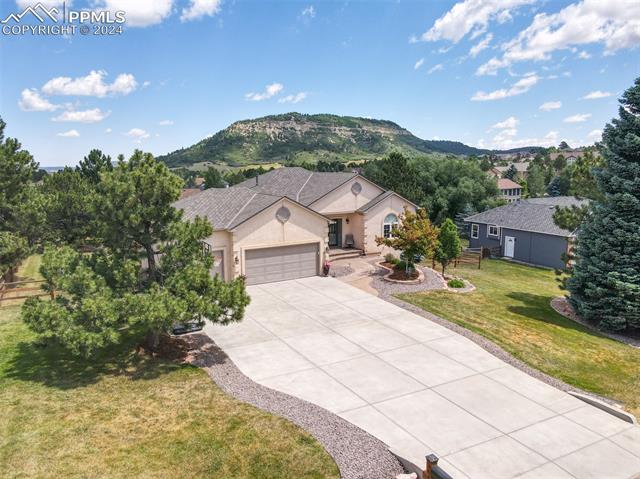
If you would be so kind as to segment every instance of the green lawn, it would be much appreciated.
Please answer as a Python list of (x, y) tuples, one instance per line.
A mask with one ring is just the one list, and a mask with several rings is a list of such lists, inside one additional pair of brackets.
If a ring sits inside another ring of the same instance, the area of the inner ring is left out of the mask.
[(68, 477), (229, 478), (339, 478), (337, 466), (323, 448), (310, 436), (293, 424), (235, 400), (225, 394), (198, 368), (139, 355), (134, 352), (135, 336), (122, 346), (91, 360), (76, 359), (54, 345), (40, 346), (19, 318), (19, 305), (0, 307), (0, 469), (2, 477), (31, 477), (54, 478)]
[(399, 295), (401, 299), (465, 327), (488, 338), (524, 362), (548, 374), (585, 390), (620, 401), (628, 411), (640, 417), (640, 350), (604, 337), (573, 322), (556, 313), (549, 305), (550, 299), (564, 294), (558, 287), (553, 271), (524, 266), (500, 260), (483, 261), (481, 271), (470, 265), (463, 265), (454, 272), (472, 282), (478, 288), (475, 292), (467, 294), (444, 292), (433, 292)]

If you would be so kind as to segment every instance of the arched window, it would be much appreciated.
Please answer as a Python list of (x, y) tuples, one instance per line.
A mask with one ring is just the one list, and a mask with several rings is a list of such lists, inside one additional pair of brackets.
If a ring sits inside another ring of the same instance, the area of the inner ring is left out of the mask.
[(386, 238), (390, 238), (392, 235), (392, 231), (394, 227), (398, 227), (399, 223), (397, 215), (390, 213), (385, 218), (383, 224), (383, 236)]

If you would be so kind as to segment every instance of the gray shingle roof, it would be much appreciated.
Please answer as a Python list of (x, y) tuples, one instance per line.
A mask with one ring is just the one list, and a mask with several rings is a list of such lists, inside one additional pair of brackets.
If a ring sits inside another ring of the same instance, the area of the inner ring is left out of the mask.
[(511, 229), (529, 231), (566, 237), (573, 233), (559, 227), (552, 221), (556, 205), (562, 207), (585, 204), (588, 200), (581, 200), (574, 197), (560, 197), (532, 198), (515, 202), (502, 206), (465, 218), (464, 222), (489, 224)]
[(281, 196), (268, 195), (241, 187), (232, 188), (214, 188), (208, 189), (196, 195), (176, 201), (173, 206), (184, 211), (184, 219), (191, 220), (197, 216), (206, 217), (215, 229), (231, 229), (279, 200)]
[(282, 196), (286, 196), (306, 206), (309, 205), (357, 175), (357, 173), (347, 172), (312, 172), (300, 167), (283, 167), (258, 176), (258, 181), (254, 178), (248, 179), (231, 188), (248, 188), (254, 191), (267, 194)]

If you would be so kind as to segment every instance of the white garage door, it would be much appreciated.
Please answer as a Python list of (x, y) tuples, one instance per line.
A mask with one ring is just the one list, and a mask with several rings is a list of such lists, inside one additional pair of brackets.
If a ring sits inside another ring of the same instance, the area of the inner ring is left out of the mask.
[(245, 276), (249, 285), (287, 280), (317, 275), (318, 268), (318, 243), (250, 250), (245, 251)]

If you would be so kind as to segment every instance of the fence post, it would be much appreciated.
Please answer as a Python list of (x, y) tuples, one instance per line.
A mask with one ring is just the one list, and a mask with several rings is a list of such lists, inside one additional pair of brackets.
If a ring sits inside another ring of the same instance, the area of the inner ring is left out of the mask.
[(55, 289), (52, 288), (50, 292), (51, 300), (55, 300), (56, 296), (56, 294)]
[(439, 459), (435, 454), (430, 454), (426, 456), (426, 468), (423, 472), (423, 478), (421, 479), (434, 479), (433, 476), (432, 472), (433, 468), (438, 465), (437, 464)]

